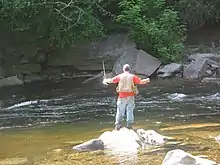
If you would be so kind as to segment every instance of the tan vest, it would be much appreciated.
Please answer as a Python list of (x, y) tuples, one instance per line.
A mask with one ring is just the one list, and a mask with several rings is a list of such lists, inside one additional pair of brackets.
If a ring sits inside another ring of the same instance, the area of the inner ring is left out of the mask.
[(118, 87), (116, 89), (117, 92), (135, 92), (133, 93), (137, 94), (139, 93), (137, 87), (134, 85), (133, 78), (134, 75), (133, 75), (129, 73), (125, 72), (125, 73), (120, 74), (120, 80), (118, 84)]

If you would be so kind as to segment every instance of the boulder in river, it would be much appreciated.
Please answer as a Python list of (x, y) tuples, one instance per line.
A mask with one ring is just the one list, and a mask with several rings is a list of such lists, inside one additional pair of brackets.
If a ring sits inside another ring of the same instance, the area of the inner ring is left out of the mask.
[(160, 67), (161, 63), (159, 60), (142, 50), (139, 50), (135, 48), (131, 48), (121, 56), (119, 57), (115, 63), (113, 70), (113, 73), (118, 74), (122, 73), (122, 69), (124, 64), (129, 64), (131, 67), (133, 73), (148, 76), (150, 76)]
[(139, 129), (136, 131), (125, 128), (121, 128), (119, 131), (115, 130), (111, 131), (107, 131), (101, 134), (97, 139), (93, 139), (73, 147), (73, 150), (81, 152), (81, 151), (104, 150), (110, 151), (113, 153), (125, 153), (123, 152), (130, 153), (137, 153), (139, 148), (145, 148), (150, 145), (154, 145), (152, 146), (159, 145), (157, 146), (162, 145), (166, 143), (169, 138), (169, 137), (164, 136), (159, 134), (153, 130), (149, 130)]
[(157, 71), (158, 77), (163, 78), (167, 78), (172, 77), (178, 74), (182, 74), (183, 69), (183, 65), (181, 64), (175, 63), (171, 63), (167, 65), (165, 65), (165, 66), (161, 68)]
[(12, 77), (3, 78), (5, 79), (0, 79), (0, 87), (8, 86), (21, 85), (23, 84), (23, 81), (21, 80), (16, 76), (10, 76)]
[(162, 165), (217, 165), (217, 163), (213, 161), (203, 158), (195, 156), (192, 155), (184, 151), (179, 149), (174, 149), (176, 150), (172, 150), (167, 153), (162, 163)]

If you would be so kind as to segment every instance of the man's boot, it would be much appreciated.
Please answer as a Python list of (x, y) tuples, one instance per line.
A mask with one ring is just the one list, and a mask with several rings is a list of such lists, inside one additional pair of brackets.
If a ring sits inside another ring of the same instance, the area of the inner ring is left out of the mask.
[(121, 130), (119, 129), (123, 127), (120, 125), (116, 125), (115, 128), (115, 130)]
[(131, 123), (127, 123), (127, 126), (125, 126), (129, 129), (132, 129), (132, 124)]

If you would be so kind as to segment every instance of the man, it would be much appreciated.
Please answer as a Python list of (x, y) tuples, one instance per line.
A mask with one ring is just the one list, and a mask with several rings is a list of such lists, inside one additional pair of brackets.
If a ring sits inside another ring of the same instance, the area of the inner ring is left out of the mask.
[(137, 76), (130, 73), (130, 66), (127, 64), (126, 63), (123, 67), (123, 73), (116, 76), (115, 77), (106, 79), (106, 77), (103, 81), (103, 84), (112, 83), (118, 83), (118, 86), (116, 90), (118, 93), (117, 105), (117, 109), (115, 121), (115, 129), (118, 130), (122, 127), (122, 121), (125, 114), (126, 111), (127, 119), (127, 128), (132, 129), (132, 125), (134, 121), (134, 118), (133, 111), (135, 107), (135, 96), (138, 92), (137, 88), (136, 88), (135, 84), (146, 84), (150, 82), (150, 80), (149, 78), (143, 79), (141, 79)]

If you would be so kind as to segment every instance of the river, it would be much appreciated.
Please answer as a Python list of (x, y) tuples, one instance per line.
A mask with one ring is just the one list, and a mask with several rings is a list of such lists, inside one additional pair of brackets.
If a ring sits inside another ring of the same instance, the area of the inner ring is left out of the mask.
[(43, 164), (48, 165), (57, 164), (61, 165), (78, 164), (86, 165), (91, 164), (95, 164), (99, 165), (106, 164), (138, 164), (160, 165), (167, 151), (176, 148), (181, 148), (188, 152), (199, 155), (206, 155), (211, 159), (220, 163), (220, 145), (212, 138), (220, 134), (220, 90), (218, 85), (203, 84), (198, 82), (188, 82), (172, 80), (167, 80), (159, 81), (153, 80), (150, 84), (140, 88), (140, 95), (136, 97), (135, 120), (135, 128), (153, 129), (164, 135), (173, 136), (185, 142), (187, 145), (179, 146), (171, 146), (155, 153), (148, 152), (148, 151), (140, 153), (134, 162), (126, 158), (121, 159), (104, 155), (102, 152), (82, 153), (75, 153), (70, 149), (73, 145), (99, 136), (104, 131), (114, 129), (114, 117), (116, 105), (116, 94), (114, 91), (114, 85), (103, 88), (99, 88), (99, 84), (81, 84), (81, 79), (77, 80), (65, 80), (58, 82), (42, 82), (16, 87), (4, 88), (0, 89), (0, 144), (1, 148), (0, 153), (0, 159), (19, 157), (27, 157), (34, 165)]

